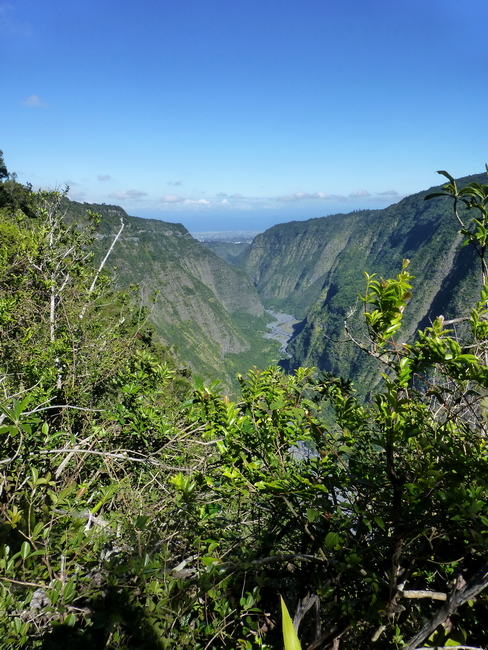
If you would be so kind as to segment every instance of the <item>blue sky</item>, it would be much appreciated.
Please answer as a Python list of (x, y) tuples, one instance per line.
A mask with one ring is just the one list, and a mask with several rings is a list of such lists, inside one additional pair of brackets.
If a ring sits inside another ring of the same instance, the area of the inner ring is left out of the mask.
[(43, 187), (70, 185), (72, 199), (90, 202), (117, 203), (134, 215), (184, 223), (191, 230), (262, 230), (276, 223), (387, 205), (439, 182), (438, 168), (459, 176), (480, 172), (488, 158), (488, 51), (486, 33), (488, 6), (487, 0), (466, 0), (462, 6), (452, 0), (161, 0), (76, 0), (0, 0), (0, 54), (2, 62), (0, 142), (9, 171), (17, 171), (19, 180)]

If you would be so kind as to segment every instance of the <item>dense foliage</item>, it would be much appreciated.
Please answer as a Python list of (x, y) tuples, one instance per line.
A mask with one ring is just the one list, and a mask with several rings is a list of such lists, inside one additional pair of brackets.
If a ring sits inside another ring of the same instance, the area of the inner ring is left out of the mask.
[[(488, 286), (484, 283), (477, 303), (450, 322), (440, 316), (409, 343), (400, 343), (404, 315), (412, 298), (412, 277), (407, 259), (394, 279), (367, 275), (363, 301), (367, 338), (353, 342), (383, 368), (383, 383), (367, 403), (359, 401), (350, 382), (303, 367), (288, 376), (279, 368), (253, 369), (239, 379), (242, 394), (237, 403), (220, 394), (218, 384), (191, 383), (169, 350), (159, 343), (135, 297), (115, 290), (102, 265), (94, 268), (91, 251), (98, 217), (90, 212), (84, 226), (65, 221), (59, 193), (29, 193), (29, 213), (7, 198), (0, 209), (0, 431), (0, 629), (3, 648), (162, 648), (223, 649), (282, 648), (280, 595), (286, 601), (303, 648), (406, 648), (482, 644), (485, 640), (488, 532), (486, 416), (488, 379), (486, 358)], [(476, 247), (483, 267), (488, 227), (488, 186), (474, 184), (460, 190), (452, 178), (444, 191), (476, 216), (461, 225), (465, 239)]]

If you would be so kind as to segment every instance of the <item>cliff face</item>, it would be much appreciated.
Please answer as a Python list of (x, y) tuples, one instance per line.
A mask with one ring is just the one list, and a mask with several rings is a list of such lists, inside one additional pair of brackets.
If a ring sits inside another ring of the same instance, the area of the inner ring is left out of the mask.
[[(120, 225), (120, 217), (124, 220), (125, 228), (108, 261), (107, 267), (116, 267), (115, 275), (120, 286), (139, 285), (142, 303), (151, 309), (150, 319), (166, 344), (177, 346), (180, 359), (190, 365), (197, 373), (206, 377), (223, 379), (229, 387), (236, 371), (255, 364), (262, 365), (262, 359), (276, 359), (277, 344), (261, 337), (268, 319), (265, 313), (258, 293), (243, 271), (232, 267), (192, 237), (183, 225), (128, 216), (119, 206), (71, 204), (68, 208), (74, 216), (83, 214), (87, 208), (102, 215), (102, 221), (98, 230), (97, 257), (101, 257), (109, 247)], [(243, 365), (239, 368), (239, 358)]]
[[(452, 202), (447, 199), (423, 200), (433, 189), (410, 196), (384, 210), (364, 211), (275, 226), (256, 238), (244, 257), (242, 264), (257, 288), (266, 306), (291, 313), (303, 320), (287, 350), (292, 354), (289, 366), (314, 365), (324, 370), (354, 378), (365, 387), (371, 379), (373, 371), (363, 352), (352, 344), (344, 343), (344, 320), (348, 318), (348, 326), (355, 336), (364, 338), (366, 333), (363, 326), (362, 304), (357, 297), (365, 288), (364, 271), (391, 278), (400, 271), (402, 259), (411, 259), (410, 272), (415, 275), (413, 297), (405, 317), (405, 337), (411, 336), (419, 327), (424, 327), (440, 312), (447, 317), (462, 312), (466, 300), (474, 296), (479, 287), (478, 263), (474, 251), (468, 247), (462, 248), (457, 223), (452, 212)], [(485, 174), (461, 179), (461, 184), (473, 181), (486, 182)]]
[[(363, 352), (352, 344), (344, 342), (344, 320), (355, 337), (365, 339), (361, 302), (357, 296), (365, 287), (364, 271), (391, 278), (398, 273), (404, 258), (411, 259), (410, 270), (415, 276), (413, 297), (405, 314), (404, 338), (408, 338), (439, 314), (458, 316), (478, 291), (480, 277), (477, 258), (470, 247), (461, 247), (457, 223), (452, 213), (452, 203), (447, 199), (423, 200), (431, 190), (410, 196), (384, 210), (364, 211), (277, 225), (257, 237), (239, 260), (239, 268), (232, 267), (191, 236), (182, 225), (128, 216), (120, 207), (69, 203), (67, 212), (78, 219), (88, 209), (102, 214), (97, 248), (99, 257), (108, 249), (122, 217), (127, 225), (109, 260), (109, 266), (116, 265), (119, 285), (140, 284), (141, 301), (151, 309), (151, 318), (163, 340), (178, 347), (180, 358), (205, 377), (220, 378), (230, 385), (236, 372), (254, 366), (263, 367), (278, 359), (278, 343), (262, 337), (268, 318), (262, 307), (290, 313), (302, 319), (289, 346), (289, 369), (308, 364), (353, 379), (366, 391), (377, 372)], [(486, 182), (485, 174), (461, 179), (460, 185), (471, 181)], [(156, 291), (155, 303), (150, 300)]]
[(365, 212), (334, 216), (302, 222), (292, 222), (275, 226), (255, 238), (250, 248), (243, 257), (242, 265), (257, 288), (265, 305), (292, 311), (297, 317), (304, 316), (323, 288), (326, 277), (334, 267), (338, 258), (349, 245), (360, 227), (373, 212)]

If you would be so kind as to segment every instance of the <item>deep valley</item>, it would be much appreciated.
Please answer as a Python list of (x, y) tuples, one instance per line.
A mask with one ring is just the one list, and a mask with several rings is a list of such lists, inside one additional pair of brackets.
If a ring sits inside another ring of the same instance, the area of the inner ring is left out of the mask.
[[(363, 211), (277, 225), (249, 241), (228, 242), (229, 236), (203, 244), (194, 239), (182, 225), (132, 217), (116, 206), (77, 204), (69, 201), (67, 212), (78, 219), (87, 207), (103, 215), (97, 246), (101, 257), (123, 217), (126, 227), (110, 258), (121, 286), (139, 285), (140, 299), (150, 310), (150, 318), (165, 343), (177, 346), (180, 359), (200, 375), (209, 379), (220, 377), (228, 387), (233, 385), (235, 374), (255, 365), (261, 367), (280, 361), (288, 369), (306, 365), (354, 379), (359, 385), (368, 386), (377, 371), (359, 348), (345, 338), (344, 331), (345, 320), (352, 337), (365, 340), (361, 301), (357, 298), (365, 284), (364, 271), (392, 278), (399, 270), (403, 259), (408, 257), (414, 277), (414, 295), (405, 317), (405, 337), (410, 337), (418, 328), (425, 327), (437, 313), (449, 316), (458, 312), (477, 291), (475, 252), (459, 246), (458, 224), (452, 215), (451, 205), (446, 199), (424, 200), (431, 189), (410, 196), (383, 210)], [(265, 310), (294, 314), (298, 320), (285, 354), (279, 350), (280, 344), (264, 336), (271, 317)], [(460, 184), (483, 180), (483, 175), (461, 178)]]

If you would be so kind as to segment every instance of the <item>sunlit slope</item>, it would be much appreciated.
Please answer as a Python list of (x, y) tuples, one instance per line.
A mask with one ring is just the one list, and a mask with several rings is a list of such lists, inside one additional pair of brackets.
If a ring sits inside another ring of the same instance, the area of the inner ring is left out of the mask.
[(119, 206), (77, 204), (70, 202), (69, 210), (80, 215), (88, 208), (102, 214), (98, 242), (98, 258), (107, 250), (120, 226), (120, 218), (124, 220), (125, 228), (110, 257), (108, 267), (116, 267), (116, 278), (120, 286), (138, 283), (142, 304), (151, 308), (150, 319), (163, 339), (169, 344), (178, 346), (179, 359), (189, 364), (197, 373), (207, 377), (224, 379), (229, 386), (237, 370), (245, 371), (248, 365), (261, 364), (276, 357), (277, 344), (261, 337), (268, 319), (263, 309), (258, 293), (243, 271), (232, 267), (192, 237), (183, 225), (129, 216)]
[[(412, 195), (382, 210), (363, 211), (277, 225), (257, 237), (244, 256), (243, 265), (259, 292), (265, 306), (290, 313), (304, 319), (288, 349), (292, 355), (289, 366), (310, 365), (364, 382), (369, 382), (372, 370), (361, 351), (353, 344), (345, 342), (344, 322), (347, 318), (352, 336), (366, 340), (361, 315), (362, 304), (358, 299), (358, 291), (365, 283), (363, 271), (389, 277), (398, 273), (404, 258), (411, 259), (410, 270), (416, 276), (413, 298), (406, 313), (407, 335), (428, 324), (431, 317), (441, 313), (447, 316), (459, 313), (467, 299), (475, 293), (477, 287), (476, 254), (469, 248), (460, 248), (459, 226), (452, 213), (452, 202), (446, 199), (423, 200), (432, 189)], [(476, 180), (484, 182), (487, 175), (477, 175), (462, 179), (461, 184)]]

